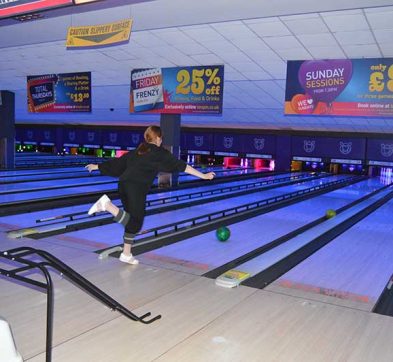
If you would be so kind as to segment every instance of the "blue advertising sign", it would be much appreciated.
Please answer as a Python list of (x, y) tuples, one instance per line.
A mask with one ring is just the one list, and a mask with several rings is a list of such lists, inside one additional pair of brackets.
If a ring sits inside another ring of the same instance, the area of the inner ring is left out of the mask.
[(318, 115), (374, 116), (379, 117), (393, 117), (393, 58), (368, 58), (366, 59), (339, 59), (292, 61), (287, 61), (287, 76), (285, 100), (285, 114)]
[(134, 69), (131, 73), (130, 106), (130, 112), (186, 114), (221, 114), (223, 101), (224, 69), (224, 65), (210, 65), (208, 66), (196, 66), (165, 68), (154, 68)]
[(82, 72), (78, 73), (65, 73), (41, 75), (27, 76), (27, 91), (28, 111), (32, 113), (54, 112), (58, 113), (79, 112), (91, 112), (91, 72)]

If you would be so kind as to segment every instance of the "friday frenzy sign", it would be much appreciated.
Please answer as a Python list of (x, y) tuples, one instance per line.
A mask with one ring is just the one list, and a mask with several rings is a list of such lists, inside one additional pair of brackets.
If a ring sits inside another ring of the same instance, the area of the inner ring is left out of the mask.
[(170, 68), (158, 68), (134, 69), (131, 73), (130, 108), (130, 112), (163, 113), (222, 114), (224, 66), (220, 65), (213, 66), (178, 67)]

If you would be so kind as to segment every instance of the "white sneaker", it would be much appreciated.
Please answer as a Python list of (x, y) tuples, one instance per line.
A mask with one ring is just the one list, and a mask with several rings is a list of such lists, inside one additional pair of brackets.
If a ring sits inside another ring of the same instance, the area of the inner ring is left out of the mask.
[(134, 265), (140, 264), (138, 263), (140, 262), (131, 255), (127, 256), (124, 254), (122, 252), (119, 258), (120, 261), (126, 263), (128, 263)]
[(105, 211), (106, 211), (105, 207), (107, 203), (111, 201), (107, 195), (105, 194), (89, 209), (88, 214), (91, 215), (98, 212)]

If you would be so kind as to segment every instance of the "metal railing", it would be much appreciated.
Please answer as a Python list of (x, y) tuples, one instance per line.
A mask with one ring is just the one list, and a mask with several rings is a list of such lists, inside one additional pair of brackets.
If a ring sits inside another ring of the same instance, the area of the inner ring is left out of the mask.
[[(54, 302), (53, 297), (53, 283), (49, 272), (46, 268), (50, 267), (55, 269), (80, 288), (87, 293), (91, 295), (107, 306), (112, 310), (116, 310), (127, 317), (131, 319), (145, 324), (149, 324), (161, 318), (160, 314), (148, 320), (145, 319), (151, 315), (151, 313), (147, 313), (139, 317), (130, 311), (93, 284), (81, 275), (53, 255), (43, 250), (36, 249), (29, 247), (21, 247), (0, 252), (0, 259), (4, 258), (13, 263), (19, 263), (21, 266), (8, 270), (0, 268), (0, 275), (10, 278), (15, 279), (40, 288), (46, 292), (47, 296), (46, 344), (46, 362), (51, 362), (51, 356), (53, 329), (53, 306)], [(45, 276), (45, 282), (38, 281), (19, 274), (32, 270), (40, 271)], [(38, 256), (42, 261), (36, 261)], [(34, 260), (27, 259), (33, 256)]]

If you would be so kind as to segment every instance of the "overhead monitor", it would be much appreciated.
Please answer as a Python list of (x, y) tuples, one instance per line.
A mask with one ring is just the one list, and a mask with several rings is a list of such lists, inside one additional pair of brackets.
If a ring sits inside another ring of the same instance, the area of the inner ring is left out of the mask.
[(94, 2), (98, 1), (102, 1), (100, 0), (74, 0), (75, 5), (77, 5), (81, 4)]
[(0, 18), (4, 18), (9, 17), (35, 12), (52, 8), (71, 5), (73, 4), (73, 0), (2, 0), (0, 3)]

